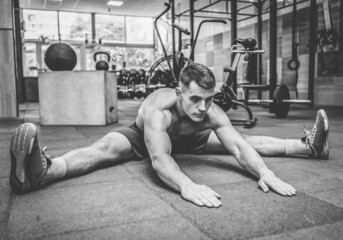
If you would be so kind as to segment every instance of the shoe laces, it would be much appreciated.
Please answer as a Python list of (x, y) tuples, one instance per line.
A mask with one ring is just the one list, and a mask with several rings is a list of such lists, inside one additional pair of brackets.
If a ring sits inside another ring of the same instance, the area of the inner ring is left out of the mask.
[(51, 162), (52, 156), (51, 156), (47, 154), (46, 155), (47, 148), (45, 145), (42, 149), (41, 147), (41, 158), (44, 168), (45, 168), (51, 165)]
[(304, 137), (304, 141), (306, 145), (306, 146), (311, 145), (313, 144), (314, 138), (317, 131), (317, 128), (315, 124), (313, 128), (311, 129), (313, 130), (307, 130), (304, 125), (304, 131), (303, 129), (302, 135), (306, 136)]

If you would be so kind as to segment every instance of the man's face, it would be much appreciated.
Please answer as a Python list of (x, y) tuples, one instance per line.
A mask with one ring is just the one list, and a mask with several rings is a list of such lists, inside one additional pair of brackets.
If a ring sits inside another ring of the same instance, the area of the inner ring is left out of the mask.
[(206, 114), (212, 103), (213, 99), (214, 92), (214, 88), (209, 90), (204, 89), (195, 82), (191, 81), (188, 88), (184, 86), (180, 82), (180, 89), (181, 89), (179, 97), (182, 106), (184, 111), (191, 120), (195, 122), (199, 122), (203, 120)]

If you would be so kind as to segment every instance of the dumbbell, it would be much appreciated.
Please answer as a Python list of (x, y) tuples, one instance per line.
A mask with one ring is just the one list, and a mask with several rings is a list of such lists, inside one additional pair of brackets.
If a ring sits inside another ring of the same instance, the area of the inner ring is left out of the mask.
[(145, 84), (140, 84), (136, 86), (135, 89), (135, 98), (140, 99), (144, 97), (146, 92), (146, 89)]

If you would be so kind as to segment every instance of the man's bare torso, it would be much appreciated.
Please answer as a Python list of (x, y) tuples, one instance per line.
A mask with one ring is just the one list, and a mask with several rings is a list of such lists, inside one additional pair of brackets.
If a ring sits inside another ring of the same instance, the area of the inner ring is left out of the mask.
[(163, 112), (166, 119), (165, 123), (166, 125), (167, 132), (171, 140), (175, 140), (193, 135), (204, 130), (212, 128), (209, 119), (209, 114), (211, 114), (211, 109), (207, 114), (204, 119), (200, 122), (194, 122), (187, 117), (183, 116), (179, 117), (179, 112), (177, 106), (177, 97), (174, 89), (164, 88), (166, 89), (160, 89), (156, 91), (152, 94), (144, 101), (142, 105), (138, 111), (138, 115), (136, 119), (136, 123), (139, 128), (143, 130), (146, 121), (152, 121), (147, 117), (152, 112), (157, 110)]

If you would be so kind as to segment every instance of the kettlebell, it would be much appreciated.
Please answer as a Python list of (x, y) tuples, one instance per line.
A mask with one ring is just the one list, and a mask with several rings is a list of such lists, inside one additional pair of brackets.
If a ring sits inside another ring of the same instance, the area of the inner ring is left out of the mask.
[[(109, 69), (110, 55), (108, 52), (105, 52), (102, 51), (94, 53), (93, 57), (95, 62), (96, 62), (96, 67), (95, 65), (96, 70), (103, 70), (107, 71)], [(100, 55), (99, 56), (99, 57), (96, 56)]]

